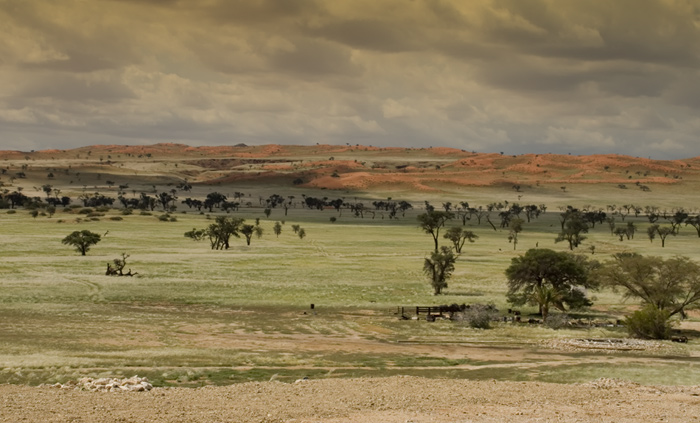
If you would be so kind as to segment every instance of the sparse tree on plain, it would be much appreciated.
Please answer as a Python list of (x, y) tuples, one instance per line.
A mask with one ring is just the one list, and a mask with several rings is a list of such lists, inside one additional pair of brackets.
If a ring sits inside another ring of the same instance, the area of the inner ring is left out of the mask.
[(564, 312), (569, 308), (577, 308), (593, 304), (586, 296), (585, 290), (598, 287), (596, 282), (589, 278), (589, 272), (595, 262), (589, 262), (584, 257), (565, 252), (558, 252), (548, 249), (530, 249), (524, 255), (512, 259), (511, 265), (505, 271), (508, 281), (508, 301), (516, 305), (532, 304), (538, 306), (540, 314), (546, 315), (551, 305)]
[(278, 238), (282, 231), (282, 226), (280, 222), (275, 222), (274, 226), (273, 227), (273, 231), (275, 234)]
[(444, 238), (449, 240), (453, 243), (454, 249), (456, 253), (461, 254), (464, 244), (468, 241), (472, 243), (479, 237), (472, 231), (464, 230), (460, 227), (450, 227), (443, 236)]
[(434, 295), (440, 295), (443, 289), (448, 286), (448, 281), (454, 271), (457, 258), (452, 249), (443, 245), (438, 251), (433, 251), (429, 257), (425, 259), (423, 269), (424, 273), (428, 276), (431, 286), (433, 287)]
[(441, 228), (445, 226), (446, 222), (454, 217), (454, 213), (447, 211), (436, 211), (435, 210), (418, 215), (417, 218), (419, 222), (419, 227), (426, 233), (430, 234), (433, 238), (435, 251), (438, 251), (439, 246), (438, 241), (439, 235)]
[(65, 237), (62, 241), (63, 244), (73, 246), (81, 255), (85, 256), (92, 246), (95, 245), (101, 241), (101, 235), (92, 232), (88, 230), (84, 230), (80, 231), (75, 231)]
[(667, 259), (651, 256), (644, 256), (634, 253), (619, 253), (614, 256), (613, 260), (605, 264), (595, 274), (601, 283), (614, 289), (621, 290), (623, 295), (626, 299), (637, 298), (641, 300), (643, 305), (651, 305), (657, 309), (668, 312), (669, 317), (678, 314), (684, 315), (686, 308), (696, 303), (700, 303), (700, 265), (686, 257), (680, 256)]

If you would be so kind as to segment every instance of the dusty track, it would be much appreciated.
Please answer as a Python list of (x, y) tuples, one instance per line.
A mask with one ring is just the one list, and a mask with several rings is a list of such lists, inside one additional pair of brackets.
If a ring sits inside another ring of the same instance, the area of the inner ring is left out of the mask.
[(149, 392), (101, 393), (7, 385), (0, 386), (0, 422), (31, 421), (54, 422), (347, 422), (521, 422), (544, 421), (569, 422), (635, 422), (648, 421), (687, 422), (700, 421), (700, 387), (652, 387), (612, 381), (582, 385), (565, 385), (538, 383), (426, 379), (400, 376), (388, 378), (314, 380), (292, 384), (272, 382), (238, 384), (225, 387), (189, 389), (181, 388), (157, 388)]

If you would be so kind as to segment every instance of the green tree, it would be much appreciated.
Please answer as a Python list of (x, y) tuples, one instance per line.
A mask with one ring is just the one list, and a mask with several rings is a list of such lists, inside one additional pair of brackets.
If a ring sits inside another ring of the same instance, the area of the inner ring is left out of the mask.
[(273, 231), (275, 234), (278, 238), (282, 231), (282, 226), (280, 222), (275, 222), (274, 226), (273, 227)]
[(548, 249), (530, 249), (522, 256), (513, 258), (510, 265), (505, 272), (508, 279), (508, 301), (516, 305), (530, 304), (539, 306), (539, 312), (545, 317), (551, 305), (564, 312), (569, 308), (577, 308), (593, 304), (586, 296), (585, 290), (597, 287), (596, 281), (589, 278), (590, 269), (594, 267), (595, 262), (588, 262), (586, 258), (565, 252), (558, 252)]
[(519, 233), (523, 231), (523, 225), (524, 221), (517, 217), (510, 220), (509, 225), (509, 234), (508, 238), (509, 242), (512, 242), (514, 246), (514, 250), (516, 249), (518, 241), (518, 237)]
[(447, 211), (438, 211), (432, 210), (417, 216), (419, 223), (419, 227), (426, 233), (430, 234), (434, 240), (434, 248), (437, 252), (439, 247), (438, 242), (439, 235), (441, 228), (445, 226), (446, 222), (454, 217), (454, 213)]
[(240, 231), (245, 237), (247, 246), (248, 245), (250, 245), (251, 239), (255, 231), (255, 226), (253, 225), (246, 224), (241, 227)]
[(63, 244), (68, 245), (75, 247), (76, 251), (80, 252), (84, 257), (91, 247), (101, 241), (101, 235), (92, 232), (88, 230), (83, 230), (81, 231), (75, 231), (65, 237), (62, 241)]
[(464, 230), (460, 227), (450, 227), (446, 232), (443, 237), (449, 240), (453, 243), (456, 253), (461, 254), (464, 245), (466, 241), (473, 243), (479, 237), (473, 232), (468, 230)]
[(654, 239), (658, 235), (661, 240), (662, 244), (662, 248), (664, 248), (666, 239), (669, 235), (675, 236), (676, 232), (674, 231), (673, 227), (660, 226), (659, 224), (652, 224), (647, 229), (647, 235), (652, 243)]
[(216, 250), (227, 249), (230, 247), (230, 240), (231, 236), (240, 237), (239, 233), (245, 219), (240, 218), (221, 216), (217, 216), (214, 223), (210, 224), (206, 229), (194, 229), (185, 233), (184, 235), (197, 241), (208, 237), (210, 242), (211, 248)]
[(555, 242), (567, 241), (569, 245), (569, 249), (572, 250), (580, 245), (586, 237), (581, 234), (587, 233), (589, 228), (588, 224), (580, 213), (576, 212), (569, 215), (565, 222), (562, 223), (562, 232), (556, 237)]
[(678, 314), (684, 315), (685, 308), (700, 301), (700, 265), (686, 257), (680, 256), (667, 259), (651, 256), (644, 256), (634, 253), (619, 253), (613, 256), (613, 260), (607, 263), (596, 272), (596, 276), (601, 283), (614, 289), (622, 291), (624, 298), (637, 298), (641, 300), (643, 305), (653, 305), (656, 309), (668, 312), (669, 317)]
[(442, 293), (442, 290), (448, 286), (447, 282), (454, 270), (457, 257), (451, 248), (443, 246), (437, 251), (433, 251), (429, 257), (425, 259), (423, 269), (424, 273), (428, 276), (431, 285), (434, 291), (434, 295), (438, 295)]

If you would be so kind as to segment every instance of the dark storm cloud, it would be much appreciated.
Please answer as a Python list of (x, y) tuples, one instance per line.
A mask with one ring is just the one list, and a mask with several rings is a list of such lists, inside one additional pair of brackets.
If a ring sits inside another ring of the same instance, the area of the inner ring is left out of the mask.
[(263, 142), (324, 142), (403, 146), (445, 145), (479, 151), (536, 152), (613, 152), (663, 156), (700, 155), (700, 120), (696, 117), (700, 104), (700, 2), (693, 0), (485, 0), (465, 2), (453, 0), (334, 0), (209, 0), (200, 2), (168, 0), (48, 0), (0, 1), (0, 133), (1, 145), (21, 139), (51, 147), (73, 146), (114, 139), (138, 143), (171, 139), (203, 144), (245, 139)]

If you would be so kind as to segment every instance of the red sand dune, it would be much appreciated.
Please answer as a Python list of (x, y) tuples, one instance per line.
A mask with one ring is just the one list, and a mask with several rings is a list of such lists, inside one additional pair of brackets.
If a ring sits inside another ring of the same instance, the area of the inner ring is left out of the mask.
[[(140, 161), (156, 163), (180, 162), (189, 165), (180, 174), (197, 182), (268, 181), (275, 178), (293, 179), (301, 177), (306, 186), (334, 189), (369, 189), (373, 187), (400, 186), (417, 190), (436, 190), (449, 185), (472, 186), (548, 183), (672, 184), (680, 182), (684, 178), (698, 179), (700, 157), (678, 160), (653, 160), (620, 155), (593, 155), (585, 156), (542, 154), (530, 154), (511, 156), (494, 153), (474, 153), (452, 148), (386, 148), (351, 145), (271, 145), (249, 146), (245, 145), (193, 147), (174, 143), (161, 143), (150, 145), (93, 145), (70, 150), (45, 150), (34, 152), (0, 151), (0, 159), (21, 161), (25, 163), (36, 160), (62, 160), (82, 166), (100, 164), (100, 172), (109, 173), (109, 166)], [(170, 167), (167, 174), (178, 174)]]

